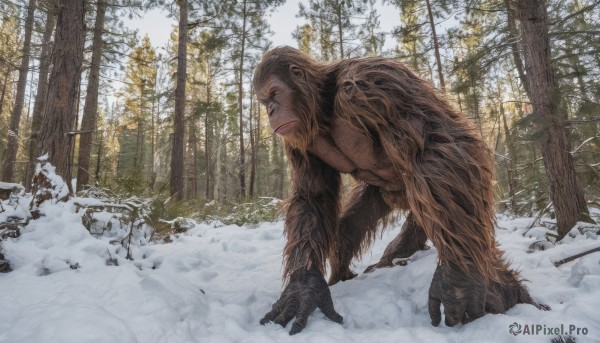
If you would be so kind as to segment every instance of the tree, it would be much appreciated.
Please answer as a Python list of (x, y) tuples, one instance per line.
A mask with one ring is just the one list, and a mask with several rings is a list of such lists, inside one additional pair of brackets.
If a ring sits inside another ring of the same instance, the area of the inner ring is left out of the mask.
[[(48, 102), (40, 132), (38, 151), (39, 156), (47, 154), (49, 162), (56, 167), (56, 173), (66, 180), (71, 194), (72, 192), (70, 182), (71, 175), (70, 154), (73, 142), (72, 129), (75, 121), (77, 104), (77, 98), (81, 74), (85, 34), (85, 0), (58, 0), (58, 6), (55, 45), (52, 61), (53, 66), (49, 81)], [(34, 190), (41, 185), (34, 185)]]
[(431, 31), (432, 38), (434, 47), (434, 51), (438, 73), (438, 77), (441, 89), (445, 92), (445, 84), (439, 48), (438, 36), (436, 32), (436, 25), (434, 20), (434, 16), (430, 2), (430, 0), (425, 0)]
[(56, 22), (55, 0), (47, 1), (45, 26), (42, 41), (42, 49), (41, 49), (37, 88), (34, 106), (32, 114), (31, 129), (29, 140), (29, 159), (25, 176), (25, 189), (30, 192), (37, 156), (37, 144), (39, 132), (46, 106), (48, 87), (48, 76), (50, 68), (50, 62), (52, 47), (52, 36)]
[(102, 55), (102, 38), (104, 31), (105, 16), (108, 3), (104, 0), (98, 0), (97, 4), (92, 49), (92, 55), (82, 120), (79, 146), (77, 180), (77, 191), (82, 190), (84, 186), (89, 183), (91, 150), (92, 146), (92, 135), (95, 130), (95, 126), (97, 118), (100, 77), (100, 67)]
[(282, 0), (242, 0), (239, 2), (232, 2), (228, 10), (231, 15), (228, 24), (229, 32), (233, 39), (231, 53), (235, 71), (235, 84), (237, 92), (237, 106), (239, 125), (239, 171), (240, 197), (246, 196), (246, 162), (244, 137), (245, 133), (244, 120), (244, 112), (245, 88), (248, 73), (250, 68), (247, 62), (249, 58), (258, 58), (252, 55), (252, 51), (267, 46), (265, 35), (269, 30), (268, 25), (264, 18), (267, 13), (282, 3)]
[(188, 12), (187, 14), (188, 4), (188, 0), (178, 0), (179, 8), (179, 29), (177, 59), (177, 70), (175, 94), (175, 101), (174, 124), (172, 141), (171, 162), (170, 187), (171, 195), (180, 200), (183, 199), (184, 191), (184, 178), (183, 180), (184, 166), (183, 160), (184, 154), (184, 135), (185, 131), (184, 124), (184, 119), (186, 104), (185, 91), (187, 71), (187, 39), (188, 35), (187, 28)]
[[(0, 79), (2, 83), (0, 87), (0, 124), (5, 128), (9, 128), (8, 124), (12, 110), (9, 105), (14, 103), (14, 71), (18, 69), (20, 51), (22, 48), (21, 31), (19, 12), (16, 5), (11, 3), (1, 3), (0, 8), (3, 12), (0, 24)], [(4, 161), (8, 139), (9, 130), (4, 129), (0, 131), (0, 161)]]
[(395, 53), (416, 72), (424, 73), (424, 66), (427, 62), (427, 52), (423, 37), (423, 25), (419, 22), (420, 16), (419, 8), (417, 1), (403, 1), (396, 3), (400, 10), (400, 20), (402, 25), (394, 29), (394, 35), (398, 42)]
[[(190, 134), (190, 142), (198, 158), (194, 160), (195, 167), (191, 171), (192, 177), (197, 178), (198, 172), (197, 168), (203, 161), (204, 175), (204, 195), (207, 200), (214, 200), (214, 182), (215, 178), (214, 167), (214, 147), (219, 144), (217, 132), (221, 126), (218, 122), (222, 122), (222, 106), (219, 96), (217, 79), (223, 76), (225, 68), (220, 53), (227, 44), (219, 29), (208, 29), (190, 37), (188, 65), (188, 88), (194, 109), (191, 117)], [(200, 152), (197, 148), (198, 142), (202, 140), (202, 135), (198, 135), (192, 131), (203, 128), (204, 134), (203, 154), (204, 159), (200, 162)], [(202, 184), (196, 182), (198, 189)], [(197, 122), (201, 128), (195, 127)]]
[(367, 0), (367, 9), (368, 13), (364, 22), (361, 26), (358, 34), (362, 42), (364, 42), (363, 49), (365, 55), (380, 55), (385, 41), (385, 33), (379, 32), (380, 26), (379, 15), (375, 7), (375, 0)]
[(125, 89), (118, 94), (118, 99), (123, 101), (123, 113), (119, 138), (121, 145), (119, 153), (119, 177), (131, 181), (129, 187), (140, 190), (146, 187), (147, 176), (153, 177), (147, 173), (147, 166), (153, 163), (147, 159), (146, 148), (148, 123), (150, 122), (151, 130), (154, 123), (151, 103), (154, 104), (157, 73), (156, 54), (147, 35), (135, 47), (130, 55), (125, 72)]
[(315, 38), (315, 31), (312, 26), (312, 25), (307, 23), (301, 26), (297, 27), (293, 35), (296, 40), (297, 40), (298, 44), (298, 49), (306, 54), (312, 55), (313, 53), (312, 45), (314, 44)]
[[(407, 25), (400, 29), (399, 33), (409, 32), (413, 34), (408, 38), (399, 37), (401, 40), (407, 42), (416, 52), (417, 48), (418, 37), (424, 24), (428, 24), (430, 29), (430, 34), (434, 52), (434, 57), (436, 62), (438, 79), (441, 90), (445, 92), (445, 81), (441, 56), (439, 39), (436, 27), (435, 19), (440, 17), (449, 12), (449, 5), (448, 0), (437, 1), (432, 4), (430, 0), (393, 0), (394, 4), (402, 10), (401, 17)], [(420, 22), (418, 19), (425, 16), (429, 19), (425, 22)]]
[(553, 203), (557, 219), (558, 233), (561, 239), (568, 233), (577, 221), (591, 221), (583, 192), (577, 181), (574, 164), (564, 130), (564, 121), (566, 117), (566, 110), (562, 102), (559, 89), (551, 62), (551, 49), (548, 28), (548, 20), (546, 2), (542, 0), (520, 0), (517, 2), (518, 16), (521, 23), (525, 69), (530, 83), (531, 101), (536, 118), (539, 124), (541, 150), (548, 180), (550, 197)]
[(8, 182), (12, 181), (19, 144), (19, 127), (24, 101), (25, 94), (28, 75), (31, 46), (31, 39), (33, 27), (34, 15), (36, 7), (35, 0), (29, 0), (27, 11), (27, 16), (25, 22), (25, 35), (22, 52), (21, 63), (19, 69), (19, 77), (17, 85), (17, 91), (15, 99), (15, 104), (11, 115), (10, 130), (3, 172), (2, 179)]
[[(359, 50), (362, 42), (357, 42), (358, 35), (357, 31), (358, 25), (352, 18), (362, 15), (365, 13), (368, 0), (309, 0), (308, 7), (299, 2), (299, 12), (298, 16), (307, 19), (316, 33), (318, 44), (319, 57), (324, 60), (330, 60), (349, 57)], [(306, 31), (302, 32), (303, 28), (298, 28), (296, 36), (301, 38), (300, 34), (306, 34)], [(371, 26), (376, 26), (376, 22), (372, 19)]]

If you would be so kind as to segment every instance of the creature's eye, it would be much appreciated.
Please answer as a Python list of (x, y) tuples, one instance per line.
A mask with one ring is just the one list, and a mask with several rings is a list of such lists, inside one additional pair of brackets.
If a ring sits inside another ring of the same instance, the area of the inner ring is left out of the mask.
[(267, 108), (268, 116), (271, 117), (275, 111), (276, 105), (274, 102), (269, 102), (267, 106)]

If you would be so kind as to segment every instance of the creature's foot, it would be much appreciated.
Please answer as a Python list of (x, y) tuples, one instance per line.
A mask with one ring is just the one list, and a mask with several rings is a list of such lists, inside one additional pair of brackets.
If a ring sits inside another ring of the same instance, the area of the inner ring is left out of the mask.
[(284, 328), (293, 318), (296, 318), (289, 332), (290, 335), (294, 335), (305, 328), (309, 316), (315, 309), (319, 308), (324, 313), (326, 317), (335, 322), (341, 324), (343, 323), (343, 318), (335, 311), (332, 300), (330, 291), (321, 272), (314, 268), (308, 271), (300, 270), (293, 273), (288, 284), (277, 302), (273, 305), (271, 310), (260, 321), (261, 325), (271, 322), (282, 325)]
[(499, 273), (500, 278), (499, 282), (491, 280), (487, 288), (485, 309), (487, 313), (504, 313), (515, 305), (520, 303), (525, 304), (530, 304), (536, 306), (538, 309), (546, 311), (550, 310), (550, 306), (539, 304), (532, 299), (527, 289), (523, 284), (518, 272), (505, 268)]

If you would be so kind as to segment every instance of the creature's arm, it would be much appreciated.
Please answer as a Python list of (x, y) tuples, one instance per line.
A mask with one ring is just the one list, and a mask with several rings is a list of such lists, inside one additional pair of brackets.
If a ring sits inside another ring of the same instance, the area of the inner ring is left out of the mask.
[(340, 174), (310, 154), (303, 154), (296, 149), (288, 148), (288, 157), (292, 172), (292, 195), (287, 208), (285, 227), (286, 245), (284, 249), (284, 277), (288, 279), (288, 283), (281, 296), (268, 313), (261, 319), (260, 323), (274, 322), (283, 326), (296, 317), (289, 334), (299, 333), (306, 325), (308, 317), (317, 307), (330, 319), (341, 324), (343, 319), (334, 309), (330, 291), (324, 278), (326, 258), (337, 231)]
[(297, 150), (288, 147), (288, 157), (291, 169), (292, 189), (286, 212), (285, 231), (287, 241), (284, 251), (285, 262), (284, 269), (284, 276), (288, 277), (294, 272), (300, 269), (308, 270), (314, 267), (321, 273), (325, 272), (327, 253), (335, 237), (338, 223), (340, 174), (317, 158), (309, 154), (303, 155)]

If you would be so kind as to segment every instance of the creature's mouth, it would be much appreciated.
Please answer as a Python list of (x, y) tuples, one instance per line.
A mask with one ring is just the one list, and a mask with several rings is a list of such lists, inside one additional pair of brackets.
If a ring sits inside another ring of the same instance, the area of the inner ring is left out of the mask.
[(278, 127), (274, 130), (274, 133), (281, 135), (283, 135), (290, 132), (296, 124), (298, 122), (294, 120), (283, 124)]

